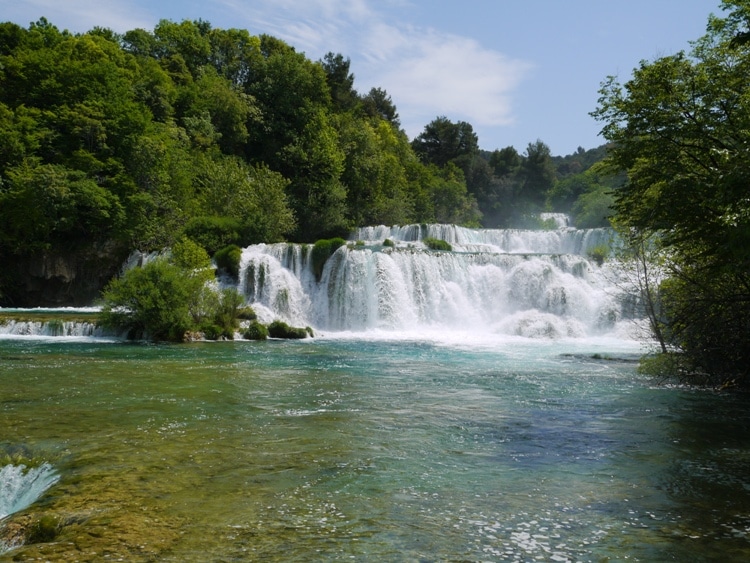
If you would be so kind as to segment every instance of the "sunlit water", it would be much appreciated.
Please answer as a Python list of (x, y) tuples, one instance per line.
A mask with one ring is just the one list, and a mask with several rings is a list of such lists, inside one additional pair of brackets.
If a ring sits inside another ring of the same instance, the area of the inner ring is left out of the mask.
[(23, 464), (14, 464), (10, 463), (0, 467), (0, 520), (31, 505), (42, 494), (57, 481), (57, 475), (53, 467), (48, 463), (43, 463), (36, 467), (28, 467)]
[(15, 548), (0, 559), (167, 561), (741, 561), (750, 558), (750, 415), (743, 396), (663, 386), (636, 374), (633, 362), (597, 359), (591, 356), (631, 359), (641, 352), (636, 343), (616, 340), (530, 340), (519, 338), (466, 342), (457, 336), (440, 339), (368, 339), (325, 336), (301, 342), (234, 342), (163, 346), (55, 339), (0, 341), (0, 453), (45, 459), (59, 471), (59, 481), (21, 514), (54, 515), (64, 525), (55, 541)]

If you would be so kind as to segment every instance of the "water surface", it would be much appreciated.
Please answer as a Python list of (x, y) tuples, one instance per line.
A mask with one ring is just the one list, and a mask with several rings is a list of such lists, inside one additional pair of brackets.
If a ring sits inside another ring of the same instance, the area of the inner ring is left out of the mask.
[(0, 341), (0, 453), (42, 460), (54, 466), (60, 478), (34, 505), (12, 516), (49, 514), (64, 524), (56, 541), (15, 548), (0, 559), (214, 561), (459, 561), (680, 561), (747, 560), (750, 556), (750, 416), (743, 396), (663, 386), (635, 374), (635, 363), (597, 357), (632, 359), (640, 350), (634, 343), (593, 339), (544, 341), (515, 338), (485, 342), (327, 337), (299, 342), (240, 342), (151, 345), (90, 341), (14, 339)]

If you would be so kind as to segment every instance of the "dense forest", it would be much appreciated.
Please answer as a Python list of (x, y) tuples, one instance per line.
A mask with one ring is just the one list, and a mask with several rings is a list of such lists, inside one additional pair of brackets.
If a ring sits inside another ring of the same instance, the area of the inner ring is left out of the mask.
[[(91, 303), (133, 250), (177, 249), (176, 262), (142, 270), (135, 285), (172, 280), (193, 304), (214, 299), (209, 309), (239, 314), (235, 295), (200, 297), (209, 257), (218, 264), (251, 243), (280, 241), (323, 242), (330, 249), (356, 226), (437, 222), (471, 226), (545, 228), (537, 218), (540, 211), (567, 212), (579, 228), (613, 224), (624, 244), (617, 258), (632, 265), (653, 335), (662, 352), (645, 365), (652, 371), (710, 384), (750, 385), (750, 95), (750, 5), (744, 0), (721, 0), (727, 17), (709, 16), (706, 35), (691, 43), (691, 50), (643, 62), (623, 85), (614, 76), (603, 81), (598, 106), (591, 114), (602, 123), (607, 145), (559, 158), (539, 139), (520, 152), (511, 146), (491, 151), (482, 150), (471, 124), (438, 116), (412, 141), (401, 128), (397, 108), (385, 89), (356, 92), (349, 59), (334, 52), (315, 62), (277, 38), (236, 29), (215, 29), (206, 21), (160, 22), (153, 31), (138, 29), (120, 35), (102, 27), (75, 36), (42, 19), (25, 29), (12, 23), (0, 24), (0, 290), (0, 305), (23, 306)], [(108, 290), (126, 300), (133, 297), (130, 286), (113, 283)], [(177, 282), (186, 268), (195, 273), (192, 290)], [(167, 335), (178, 322), (163, 324)]]
[(379, 88), (357, 93), (349, 59), (334, 52), (315, 62), (277, 38), (236, 29), (215, 29), (206, 21), (160, 22), (152, 32), (137, 28), (121, 35), (100, 27), (83, 34), (71, 34), (42, 19), (25, 29), (13, 23), (0, 23), (0, 226), (0, 305), (24, 306), (89, 303), (133, 250), (159, 250), (187, 238), (213, 255), (228, 246), (279, 241), (311, 242), (321, 238), (346, 236), (354, 226), (438, 222), (477, 226), (534, 226), (539, 210), (569, 211), (581, 227), (606, 224), (612, 199), (610, 188), (622, 181), (603, 176), (595, 164), (604, 157), (604, 147), (556, 158), (542, 141), (531, 142), (522, 154), (513, 147), (483, 152), (471, 125), (438, 116), (411, 142), (400, 126), (398, 111), (387, 92)]

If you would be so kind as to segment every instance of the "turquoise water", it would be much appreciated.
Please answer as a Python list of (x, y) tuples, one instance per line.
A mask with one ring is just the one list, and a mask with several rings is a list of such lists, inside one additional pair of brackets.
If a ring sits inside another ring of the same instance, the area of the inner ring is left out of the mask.
[(632, 360), (641, 350), (628, 341), (506, 339), (498, 341), (336, 338), (326, 337), (298, 342), (223, 342), (168, 346), (57, 339), (0, 340), (0, 453), (53, 464), (60, 477), (34, 505), (10, 517), (53, 515), (61, 525), (55, 540), (12, 549), (0, 559), (167, 561), (680, 561), (747, 560), (750, 556), (750, 417), (746, 397), (660, 385), (637, 374)]

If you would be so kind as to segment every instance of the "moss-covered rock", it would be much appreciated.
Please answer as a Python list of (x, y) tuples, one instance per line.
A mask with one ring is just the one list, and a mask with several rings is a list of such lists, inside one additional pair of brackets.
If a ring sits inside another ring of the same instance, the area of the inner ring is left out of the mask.
[(312, 264), (316, 280), (320, 281), (325, 264), (328, 259), (338, 248), (345, 245), (346, 241), (342, 238), (334, 238), (330, 239), (322, 239), (317, 241), (314, 245), (312, 251)]
[(247, 327), (243, 333), (243, 338), (249, 340), (266, 340), (269, 335), (269, 331), (267, 327), (256, 320)]
[(422, 238), (422, 242), (430, 249), (433, 250), (448, 251), (452, 251), (452, 247), (451, 244), (443, 240), (430, 237)]
[(217, 267), (236, 280), (239, 276), (240, 270), (240, 264), (242, 251), (238, 245), (229, 245), (222, 248), (215, 253), (213, 258)]
[(249, 306), (245, 306), (240, 308), (237, 312), (237, 318), (241, 320), (250, 321), (257, 320), (257, 315), (253, 308)]
[(304, 328), (292, 327), (286, 323), (277, 320), (268, 325), (268, 330), (269, 336), (273, 338), (292, 339), (302, 339), (313, 336), (313, 330), (309, 327)]

